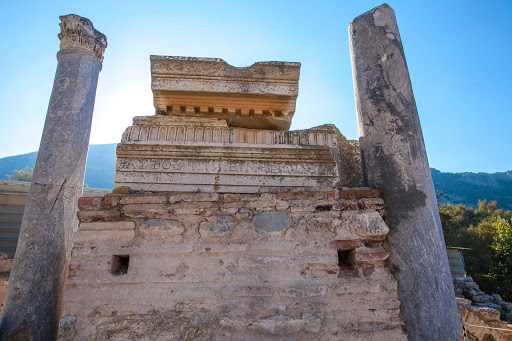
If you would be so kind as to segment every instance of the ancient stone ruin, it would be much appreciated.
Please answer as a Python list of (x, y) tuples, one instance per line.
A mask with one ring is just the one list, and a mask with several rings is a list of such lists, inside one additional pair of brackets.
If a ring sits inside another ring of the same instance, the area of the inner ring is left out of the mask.
[(103, 197), (79, 199), (79, 228), (75, 236), (60, 333), (62, 339), (161, 339), (194, 340), (231, 339), (278, 340), (300, 336), (305, 339), (366, 339), (375, 336), (396, 340), (405, 339), (394, 278), (385, 262), (389, 255), (381, 245), (389, 230), (382, 217), (384, 206), (378, 190), (360, 187), (361, 176), (356, 145), (348, 141), (331, 125), (299, 131), (287, 131), (296, 107), (300, 63), (257, 63), (247, 68), (235, 68), (218, 59), (151, 56), (152, 87), (157, 116), (135, 117), (133, 126), (127, 128), (117, 149), (116, 191)]
[[(72, 194), (82, 190), (78, 183), (83, 177), (83, 143), (87, 141), (92, 107), (90, 100), (80, 116), (86, 129), (79, 140), (66, 149), (77, 161), (74, 173), (48, 180), (48, 197), (57, 208), (45, 224), (56, 227), (51, 232), (62, 237), (50, 245), (40, 230), (26, 236), (31, 220), (24, 218), (20, 238), (21, 245), (51, 246), (59, 261), (49, 264), (49, 253), (25, 251), (27, 259), (16, 258), (8, 288), (0, 338), (53, 339), (58, 329), (60, 340), (458, 340), (460, 327), (444, 242), (418, 116), (394, 12), (384, 4), (355, 19), (349, 28), (357, 109), (362, 143), (347, 140), (332, 124), (299, 131), (289, 131), (297, 100), (300, 63), (262, 61), (247, 68), (234, 68), (221, 59), (151, 56), (151, 81), (156, 115), (135, 118), (118, 145), (114, 192), (101, 196), (78, 199), (78, 230), (70, 217), (77, 203)], [(73, 15), (62, 23), (63, 55), (73, 55), (70, 65), (59, 59), (58, 73), (77, 66), (72, 61), (84, 63), (90, 70), (93, 82), (85, 86), (88, 101), (93, 95), (107, 38), (95, 31), (88, 20)], [(49, 267), (52, 286), (41, 286), (35, 294), (22, 288), (33, 270), (40, 277)], [(43, 139), (56, 136), (51, 129), (56, 116), (50, 109)], [(59, 96), (62, 84), (56, 76), (54, 102), (74, 96)], [(43, 319), (34, 314), (33, 307), (47, 307)], [(74, 184), (68, 201), (62, 199), (70, 180)], [(38, 216), (37, 208), (50, 203), (33, 203), (30, 217)], [(38, 268), (34, 256), (44, 258), (46, 268)], [(39, 160), (35, 168), (47, 169), (53, 160), (49, 164)], [(45, 153), (59, 155), (50, 145)], [(21, 308), (12, 303), (21, 296)], [(52, 294), (45, 302), (41, 294)], [(61, 316), (58, 328), (54, 317)]]

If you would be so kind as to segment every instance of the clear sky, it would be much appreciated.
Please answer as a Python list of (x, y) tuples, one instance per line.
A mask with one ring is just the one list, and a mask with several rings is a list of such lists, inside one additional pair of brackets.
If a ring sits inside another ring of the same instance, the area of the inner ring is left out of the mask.
[[(119, 142), (124, 129), (131, 124), (132, 116), (154, 114), (150, 84), (149, 55), (218, 57), (235, 66), (248, 66), (257, 61), (297, 61), (302, 63), (299, 94), (292, 129), (303, 129), (327, 123), (334, 123), (348, 139), (358, 139), (348, 39), (348, 25), (353, 18), (382, 3), (370, 0), (304, 1), (199, 1), (68, 1), (2, 1), (0, 5), (0, 72), (2, 79), (0, 83), (0, 157), (30, 152), (38, 149), (57, 62), (56, 57), (59, 47), (59, 15), (74, 13), (89, 18), (98, 30), (107, 35), (108, 45), (98, 86), (91, 137), (91, 144)], [(512, 55), (512, 1), (404, 0), (389, 0), (389, 5), (395, 10), (410, 72), (431, 167), (450, 172), (494, 172), (512, 169), (512, 69), (510, 59)]]

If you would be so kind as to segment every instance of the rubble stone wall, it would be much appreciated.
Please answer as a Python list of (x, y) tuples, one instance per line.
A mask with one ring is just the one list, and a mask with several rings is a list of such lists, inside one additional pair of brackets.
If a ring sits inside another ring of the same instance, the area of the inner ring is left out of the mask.
[(0, 253), (0, 314), (2, 310), (5, 298), (8, 284), (10, 273), (12, 269), (13, 260), (8, 258), (6, 254)]
[(407, 340), (399, 313), (400, 303), (397, 298), (397, 284), (385, 261), (389, 255), (381, 245), (389, 229), (382, 218), (384, 205), (377, 190), (359, 188), (339, 191), (238, 194), (199, 193), (195, 194), (149, 194), (107, 195), (103, 197), (81, 198), (79, 202), (79, 230), (75, 233), (73, 250), (60, 328), (60, 340), (152, 340), (156, 339), (179, 340)]

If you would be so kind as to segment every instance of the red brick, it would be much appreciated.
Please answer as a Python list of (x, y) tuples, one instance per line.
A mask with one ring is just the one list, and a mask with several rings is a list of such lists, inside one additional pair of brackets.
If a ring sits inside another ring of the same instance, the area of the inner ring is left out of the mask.
[(366, 262), (370, 263), (378, 261), (382, 261), (386, 260), (389, 256), (389, 252), (356, 252), (355, 257), (355, 261), (358, 262)]
[(126, 196), (121, 198), (120, 203), (124, 205), (129, 204), (165, 204), (167, 200), (165, 195), (129, 195), (131, 196)]
[(105, 196), (104, 199), (104, 204), (107, 206), (115, 206), (117, 205), (119, 201), (119, 197), (117, 196)]
[(353, 199), (372, 198), (379, 198), (380, 196), (380, 191), (376, 189), (360, 189), (362, 190), (356, 189), (358, 190), (343, 190), (339, 191), (339, 199)]
[(82, 197), (78, 199), (78, 205), (79, 209), (99, 209), (103, 197)]
[(360, 246), (359, 242), (355, 240), (336, 240), (329, 242), (329, 246), (337, 250), (344, 251), (351, 250), (356, 248)]
[(327, 199), (330, 200), (335, 200), (336, 198), (336, 192), (334, 191), (331, 191), (327, 192)]
[(345, 211), (354, 210), (358, 210), (358, 205), (356, 204), (336, 204), (334, 205), (333, 206), (333, 210), (338, 211)]
[(90, 221), (101, 220), (105, 221), (116, 220), (120, 217), (120, 212), (118, 211), (79, 211), (77, 215), (79, 221)]

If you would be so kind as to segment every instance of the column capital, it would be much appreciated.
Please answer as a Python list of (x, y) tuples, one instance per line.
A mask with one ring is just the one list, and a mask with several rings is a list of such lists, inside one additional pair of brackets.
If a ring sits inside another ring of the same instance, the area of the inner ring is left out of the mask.
[(89, 19), (72, 14), (60, 16), (61, 21), (60, 25), (61, 31), (58, 35), (60, 42), (60, 51), (71, 48), (74, 49), (79, 49), (89, 53), (98, 59), (100, 65), (103, 61), (103, 55), (107, 45), (107, 39), (105, 35), (95, 29), (92, 23)]

